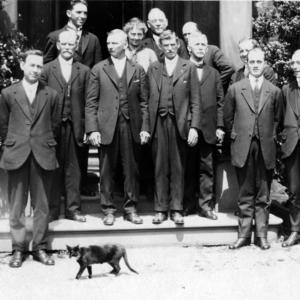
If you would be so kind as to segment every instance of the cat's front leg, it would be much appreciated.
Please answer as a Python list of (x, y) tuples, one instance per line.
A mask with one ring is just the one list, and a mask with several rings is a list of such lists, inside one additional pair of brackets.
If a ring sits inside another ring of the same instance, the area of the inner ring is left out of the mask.
[(76, 279), (79, 279), (81, 276), (86, 267), (87, 266), (80, 266), (80, 268), (76, 276)]
[(91, 279), (92, 277), (92, 266), (88, 265), (90, 266), (87, 266), (87, 268), (89, 275), (88, 277)]

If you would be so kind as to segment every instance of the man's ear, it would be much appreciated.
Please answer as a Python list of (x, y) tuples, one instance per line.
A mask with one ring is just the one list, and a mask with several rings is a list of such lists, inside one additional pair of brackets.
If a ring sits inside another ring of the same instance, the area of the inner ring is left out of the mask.
[(23, 59), (21, 60), (20, 61), (20, 67), (23, 72), (24, 70), (24, 65), (25, 63)]
[(67, 17), (70, 18), (71, 16), (71, 12), (72, 11), (68, 10), (66, 12)]
[(56, 43), (56, 47), (58, 50), (59, 52), (60, 50), (60, 44), (58, 40)]
[(149, 23), (149, 20), (147, 20), (146, 24), (147, 22), (147, 26), (150, 30), (151, 27)]

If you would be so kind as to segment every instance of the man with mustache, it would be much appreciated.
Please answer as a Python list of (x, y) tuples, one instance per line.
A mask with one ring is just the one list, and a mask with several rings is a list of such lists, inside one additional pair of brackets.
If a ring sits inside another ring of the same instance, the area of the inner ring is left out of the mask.
[(149, 131), (148, 94), (146, 80), (146, 75), (142, 67), (126, 58), (125, 51), (128, 47), (127, 36), (123, 30), (115, 29), (108, 33), (107, 40), (107, 47), (110, 54), (109, 58), (95, 65), (91, 72), (85, 111), (86, 116), (85, 121), (88, 138), (91, 144), (99, 148), (100, 174), (100, 197), (101, 205), (104, 215), (103, 224), (110, 226), (114, 224), (116, 207), (114, 196), (114, 179), (118, 158), (120, 158), (124, 176), (124, 219), (136, 224), (140, 224), (144, 221), (137, 213), (137, 206), (139, 198), (139, 171), (138, 166), (140, 145), (148, 142), (150, 136)]
[(63, 105), (60, 114), (62, 120), (58, 146), (58, 155), (60, 167), (55, 177), (52, 193), (53, 196), (50, 203), (50, 221), (56, 220), (60, 214), (60, 195), (63, 194), (65, 203), (65, 215), (67, 219), (81, 222), (85, 222), (85, 217), (81, 215), (80, 182), (81, 178), (79, 161), (80, 149), (83, 145), (84, 141), (84, 132), (85, 102), (88, 82), (90, 73), (88, 67), (74, 60), (74, 55), (77, 44), (77, 37), (75, 31), (62, 31), (59, 35), (57, 47), (59, 53), (58, 58), (45, 65), (41, 79), (44, 83), (57, 91)]
[(277, 131), (282, 118), (283, 107), (281, 90), (264, 78), (263, 73), (265, 64), (264, 53), (260, 48), (256, 48), (249, 51), (248, 55), (247, 64), (249, 71), (249, 77), (237, 82), (229, 87), (225, 100), (224, 109), (224, 124), (226, 129), (230, 135), (231, 141), (231, 161), (236, 170), (239, 188), (238, 203), (239, 207), (238, 224), (238, 240), (228, 247), (231, 249), (236, 249), (251, 244), (251, 235), (253, 220), (255, 223), (255, 242), (261, 249), (265, 250), (270, 248), (267, 238), (270, 201), (270, 187), (272, 179), (272, 175), (276, 160), (276, 145)]

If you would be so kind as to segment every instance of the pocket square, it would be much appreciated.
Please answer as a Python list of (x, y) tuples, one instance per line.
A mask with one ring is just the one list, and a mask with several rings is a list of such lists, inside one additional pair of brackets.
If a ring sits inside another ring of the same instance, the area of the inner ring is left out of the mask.
[(138, 79), (133, 81), (135, 83), (140, 82), (140, 80)]

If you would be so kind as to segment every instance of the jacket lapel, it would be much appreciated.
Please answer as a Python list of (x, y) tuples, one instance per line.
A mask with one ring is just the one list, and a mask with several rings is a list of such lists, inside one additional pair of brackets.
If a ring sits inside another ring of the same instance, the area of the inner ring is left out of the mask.
[(32, 118), (29, 107), (29, 102), (27, 101), (27, 97), (24, 89), (22, 85), (22, 82), (19, 82), (16, 86), (14, 93), (15, 93), (15, 99), (18, 104), (26, 117), (30, 120), (32, 120)]
[(289, 103), (296, 116), (299, 117), (299, 112), (298, 103), (297, 103), (299, 95), (298, 93), (298, 89), (297, 82), (293, 81), (291, 84), (291, 89), (289, 93), (291, 94), (286, 98), (289, 99)]
[(251, 92), (251, 88), (249, 79), (245, 79), (244, 81), (243, 79), (243, 83), (241, 92), (245, 100), (248, 104), (251, 109), (255, 112), (255, 109), (253, 100)]
[(88, 45), (89, 41), (89, 33), (85, 31), (83, 31), (82, 34), (81, 39), (82, 39), (81, 43), (82, 51), (81, 55), (83, 55)]
[(184, 73), (186, 69), (187, 64), (186, 61), (182, 60), (179, 56), (174, 72), (173, 79), (173, 85), (175, 85), (178, 80)]
[(200, 83), (200, 85), (204, 85), (203, 84), (208, 78), (211, 72), (210, 68), (206, 65), (204, 65), (203, 68), (202, 73), (202, 77)]
[(107, 59), (105, 64), (104, 65), (103, 69), (108, 76), (114, 84), (117, 89), (118, 89), (118, 76), (116, 72), (115, 68), (111, 59), (109, 59), (111, 58)]
[(162, 81), (163, 67), (164, 67), (163, 63), (158, 63), (160, 64), (156, 64), (154, 68), (155, 72), (154, 73), (154, 78), (157, 85), (159, 92), (161, 89)]
[(80, 72), (80, 67), (78, 63), (77, 62), (73, 62), (72, 67), (70, 82), (71, 85), (75, 79), (79, 76)]
[(51, 69), (54, 76), (59, 85), (63, 88), (64, 86), (65, 79), (63, 78), (61, 69), (58, 59), (55, 59), (53, 62)]
[(134, 64), (133, 66), (126, 58), (126, 74), (127, 82), (127, 86), (128, 88), (130, 84), (134, 74), (135, 70)]
[(270, 96), (271, 92), (270, 94), (269, 86), (265, 79), (263, 79), (261, 95), (259, 103), (258, 115), (260, 113), (265, 104), (268, 100)]
[(48, 93), (44, 90), (42, 85), (40, 84), (39, 84), (36, 95), (36, 100), (35, 98), (36, 103), (35, 108), (33, 119), (33, 123), (36, 121), (40, 114), (43, 109), (44, 108), (47, 101)]

